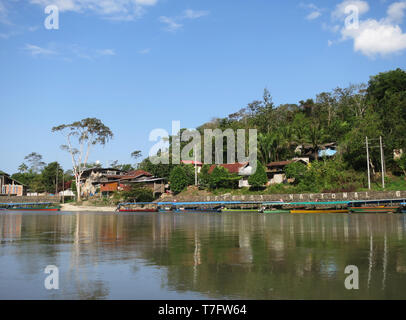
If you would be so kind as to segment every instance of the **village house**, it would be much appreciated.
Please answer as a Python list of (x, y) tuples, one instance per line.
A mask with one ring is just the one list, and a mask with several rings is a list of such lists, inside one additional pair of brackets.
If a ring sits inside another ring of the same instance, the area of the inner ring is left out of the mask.
[(269, 184), (278, 184), (282, 183), (287, 182), (287, 180), (285, 172), (285, 167), (290, 164), (296, 162), (300, 162), (306, 165), (308, 165), (310, 162), (309, 158), (304, 157), (302, 158), (294, 158), (290, 160), (282, 161), (272, 162), (266, 165), (267, 168), (266, 171), (269, 180)]
[(215, 164), (210, 167), (208, 171), (210, 175), (216, 166), (220, 166), (226, 169), (231, 173), (239, 174), (238, 175), (242, 177), (241, 178), (238, 182), (239, 182), (238, 187), (239, 185), (239, 188), (245, 187), (249, 187), (248, 179), (249, 177), (252, 173), (252, 168), (249, 164), (249, 162), (245, 162), (243, 163), (239, 163), (221, 164), (217, 165)]
[(117, 180), (126, 174), (125, 171), (113, 168), (103, 168), (93, 167), (95, 168), (90, 168), (84, 171), (81, 177), (81, 192), (83, 196), (91, 196), (95, 195), (100, 188), (101, 184)]
[(129, 172), (118, 181), (119, 185), (119, 188), (126, 188), (128, 189), (135, 185), (142, 187), (151, 189), (155, 198), (165, 192), (165, 179), (163, 178), (153, 176), (152, 174), (143, 170), (136, 170)]
[(318, 146), (317, 150), (310, 144), (301, 144), (296, 147), (295, 152), (298, 156), (308, 158), (312, 161), (318, 158), (326, 157), (330, 157), (334, 156), (337, 152), (337, 143), (335, 142), (332, 142), (328, 143), (322, 144)]
[(21, 183), (16, 180), (11, 178), (8, 174), (4, 173), (0, 173), (0, 195), (3, 196), (22, 196), (27, 194), (27, 186)]

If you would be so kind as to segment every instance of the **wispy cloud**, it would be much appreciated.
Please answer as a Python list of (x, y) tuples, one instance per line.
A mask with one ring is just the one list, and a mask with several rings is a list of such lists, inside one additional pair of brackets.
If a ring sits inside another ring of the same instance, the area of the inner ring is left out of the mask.
[(97, 52), (99, 55), (106, 56), (112, 56), (116, 55), (115, 50), (111, 49), (103, 49), (101, 50), (97, 50)]
[(79, 13), (92, 12), (102, 16), (104, 18), (112, 20), (131, 21), (141, 16), (145, 12), (145, 8), (153, 6), (157, 4), (158, 0), (28, 0), (33, 4), (39, 5), (44, 7), (51, 4), (57, 6), (60, 12), (67, 11), (71, 11)]
[(31, 44), (26, 44), (25, 48), (24, 49), (28, 51), (32, 56), (42, 56), (53, 55), (57, 53), (53, 50), (52, 50), (35, 45)]
[(318, 8), (315, 4), (311, 3), (300, 3), (300, 7), (310, 10), (310, 13), (306, 15), (306, 19), (309, 20), (314, 20), (318, 18), (322, 15), (322, 9)]
[(2, 0), (0, 0), (0, 23), (10, 25), (11, 23), (9, 19), (8, 18), (8, 10), (6, 6)]
[(209, 11), (203, 10), (199, 11), (191, 10), (193, 9), (188, 9), (184, 11), (184, 18), (189, 19), (196, 19), (201, 17), (206, 16), (209, 14)]
[(189, 20), (193, 20), (209, 15), (210, 12), (206, 10), (201, 10), (197, 11), (197, 10), (188, 9), (183, 11), (183, 12), (180, 16), (174, 17), (161, 16), (159, 19), (160, 22), (165, 24), (166, 26), (165, 30), (170, 32), (174, 32), (183, 27), (183, 23), (180, 22), (188, 19)]
[(166, 26), (165, 30), (172, 32), (174, 32), (181, 28), (182, 28), (183, 25), (179, 23), (176, 22), (175, 19), (165, 16), (161, 16), (160, 18), (159, 16), (159, 21), (165, 24), (166, 24)]
[(60, 59), (66, 61), (72, 61), (76, 59), (82, 59), (86, 60), (93, 61), (104, 56), (115, 56), (116, 54), (115, 50), (110, 48), (102, 49), (90, 49), (81, 46), (77, 44), (61, 44), (51, 43), (46, 46), (42, 46), (31, 44), (25, 44), (27, 45), (23, 48), (33, 56), (52, 57)]

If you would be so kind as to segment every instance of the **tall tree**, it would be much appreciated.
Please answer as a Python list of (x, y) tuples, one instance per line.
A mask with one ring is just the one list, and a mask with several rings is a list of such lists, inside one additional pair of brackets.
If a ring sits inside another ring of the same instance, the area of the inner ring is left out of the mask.
[(104, 146), (109, 140), (113, 138), (113, 134), (109, 127), (105, 126), (98, 118), (86, 118), (79, 121), (74, 122), (70, 124), (63, 124), (52, 128), (52, 132), (62, 132), (65, 136), (67, 141), (67, 145), (62, 145), (62, 149), (67, 151), (70, 153), (71, 157), (77, 192), (77, 200), (81, 202), (81, 188), (80, 181), (87, 164), (91, 149), (96, 145), (100, 145)]
[(35, 173), (39, 173), (43, 168), (46, 164), (46, 163), (42, 161), (42, 155), (39, 154), (35, 152), (32, 152), (24, 158), (30, 165), (30, 170)]

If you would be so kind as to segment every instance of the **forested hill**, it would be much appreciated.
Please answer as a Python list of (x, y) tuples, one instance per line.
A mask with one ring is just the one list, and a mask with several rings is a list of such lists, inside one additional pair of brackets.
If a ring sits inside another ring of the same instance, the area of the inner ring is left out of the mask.
[[(223, 118), (217, 118), (203, 125), (198, 129), (210, 128), (233, 129), (246, 128), (256, 128), (258, 132), (258, 156), (260, 161), (265, 164), (274, 161), (286, 160), (294, 156), (294, 151), (296, 146), (303, 143), (310, 144), (316, 149), (321, 144), (331, 142), (337, 142), (339, 146), (339, 154), (345, 162), (355, 170), (362, 170), (366, 168), (365, 159), (365, 136), (374, 139), (383, 136), (387, 169), (400, 170), (393, 160), (393, 149), (402, 149), (406, 152), (406, 72), (400, 68), (370, 77), (368, 84), (361, 84), (351, 85), (346, 88), (337, 88), (329, 92), (322, 92), (316, 96), (315, 100), (310, 98), (297, 104), (286, 104), (275, 106), (269, 91), (265, 89), (262, 99), (253, 101), (238, 111)], [(378, 168), (380, 164), (379, 148), (371, 148), (371, 154), (372, 164)]]

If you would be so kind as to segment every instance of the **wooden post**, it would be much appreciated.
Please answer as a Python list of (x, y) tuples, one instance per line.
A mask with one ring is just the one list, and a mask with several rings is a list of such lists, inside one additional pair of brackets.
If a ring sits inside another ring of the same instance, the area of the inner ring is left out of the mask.
[(382, 180), (382, 187), (385, 188), (384, 171), (384, 158), (383, 149), (382, 136), (380, 136), (380, 145), (381, 161), (381, 170), (382, 174), (381, 172)]
[(366, 136), (366, 144), (367, 160), (367, 165), (368, 181), (368, 189), (370, 190), (371, 188), (370, 173), (369, 156), (369, 154), (368, 139)]

